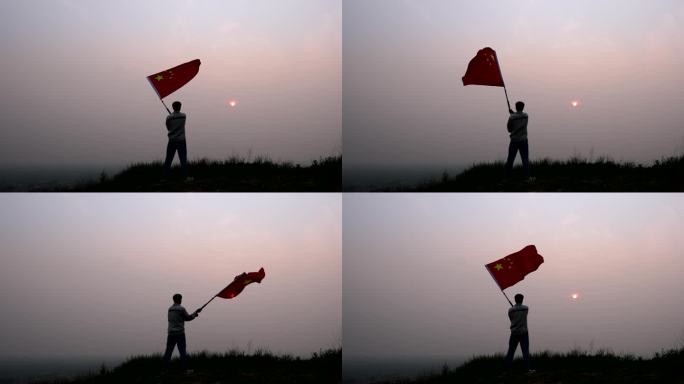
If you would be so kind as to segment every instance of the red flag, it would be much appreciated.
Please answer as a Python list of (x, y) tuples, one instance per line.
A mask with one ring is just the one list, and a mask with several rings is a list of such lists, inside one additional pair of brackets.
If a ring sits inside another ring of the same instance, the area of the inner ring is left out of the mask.
[(496, 53), (493, 49), (487, 47), (478, 51), (477, 55), (469, 63), (465, 76), (462, 77), (463, 85), (481, 85), (505, 87), (501, 72)]
[(543, 257), (537, 253), (535, 245), (528, 245), (520, 251), (516, 252), (496, 261), (485, 265), (485, 266), (499, 286), (501, 290), (509, 287), (524, 279), (526, 275), (538, 269), (544, 261)]
[(147, 79), (155, 90), (160, 98), (162, 99), (174, 92), (186, 84), (197, 75), (201, 63), (199, 59), (197, 59), (149, 76), (148, 75)]
[(262, 267), (258, 272), (243, 273), (235, 277), (234, 281), (216, 295), (219, 297), (227, 299), (230, 299), (235, 297), (242, 292), (245, 287), (246, 286), (254, 282), (261, 283), (265, 276), (265, 272)]

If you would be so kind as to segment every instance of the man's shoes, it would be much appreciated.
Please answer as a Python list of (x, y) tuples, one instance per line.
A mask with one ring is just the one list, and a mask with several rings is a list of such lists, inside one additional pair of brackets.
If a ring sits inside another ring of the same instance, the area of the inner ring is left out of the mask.
[(185, 372), (186, 375), (190, 375), (194, 373), (194, 370), (190, 369), (187, 369)]
[(529, 177), (525, 180), (529, 183), (534, 183), (536, 180), (536, 178), (534, 177)]
[(528, 369), (527, 374), (530, 375), (535, 374), (536, 372), (536, 370), (530, 369)]
[(194, 178), (192, 177), (186, 177), (185, 180), (185, 182), (190, 182), (194, 181)]

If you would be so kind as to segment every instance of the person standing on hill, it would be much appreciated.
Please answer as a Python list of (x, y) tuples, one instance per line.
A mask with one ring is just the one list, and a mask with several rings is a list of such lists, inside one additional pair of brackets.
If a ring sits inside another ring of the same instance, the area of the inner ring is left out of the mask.
[(530, 177), (529, 164), (529, 150), (527, 134), (528, 114), (523, 111), (525, 104), (521, 100), (515, 103), (516, 109), (516, 113), (509, 109), (510, 114), (507, 125), (507, 129), (510, 135), (510, 139), (507, 162), (505, 166), (507, 178), (511, 176), (514, 161), (519, 150), (525, 175), (528, 180), (533, 181)]
[(165, 177), (166, 176), (170, 175), (171, 165), (176, 152), (178, 152), (178, 156), (180, 161), (183, 174), (189, 182), (187, 159), (187, 149), (185, 133), (186, 114), (180, 112), (182, 104), (178, 100), (172, 103), (173, 112), (166, 117), (166, 126), (168, 133), (168, 141), (166, 153), (166, 158), (163, 167)]
[(163, 358), (164, 364), (169, 364), (174, 348), (177, 345), (183, 367), (187, 369), (187, 362), (186, 341), (184, 325), (185, 321), (191, 321), (198, 317), (198, 315), (202, 309), (198, 309), (190, 315), (181, 304), (182, 300), (182, 294), (173, 294), (173, 304), (168, 310), (168, 331), (166, 349)]
[(522, 304), (524, 297), (522, 294), (516, 294), (514, 298), (516, 304), (509, 308), (508, 315), (511, 324), (510, 326), (511, 334), (509, 340), (509, 348), (505, 360), (507, 368), (511, 366), (516, 349), (518, 344), (520, 344), (525, 364), (529, 373), (535, 373), (530, 368), (529, 339), (527, 324), (528, 307)]

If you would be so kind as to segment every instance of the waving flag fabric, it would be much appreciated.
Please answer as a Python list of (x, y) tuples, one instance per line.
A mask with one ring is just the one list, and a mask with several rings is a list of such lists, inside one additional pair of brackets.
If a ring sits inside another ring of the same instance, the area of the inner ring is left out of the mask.
[(233, 298), (240, 294), (246, 286), (254, 282), (261, 283), (265, 276), (265, 272), (262, 267), (258, 272), (243, 273), (235, 277), (234, 281), (216, 295), (222, 298), (229, 299)]
[(500, 68), (496, 53), (492, 48), (487, 47), (478, 51), (477, 55), (469, 63), (465, 76), (462, 77), (463, 85), (475, 85), (496, 86), (505, 87)]
[(544, 261), (543, 257), (538, 253), (535, 245), (528, 245), (520, 251), (514, 253), (488, 264), (485, 266), (499, 286), (501, 290), (509, 287), (524, 279), (526, 275), (538, 269)]
[(150, 83), (157, 93), (160, 99), (162, 99), (174, 92), (186, 84), (197, 75), (201, 63), (199, 59), (197, 59), (149, 76), (147, 78)]

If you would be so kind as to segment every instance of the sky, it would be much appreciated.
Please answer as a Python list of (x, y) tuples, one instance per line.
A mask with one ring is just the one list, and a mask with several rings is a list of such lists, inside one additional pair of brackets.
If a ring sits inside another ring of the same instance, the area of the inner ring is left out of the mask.
[(485, 354), (505, 353), (510, 332), (507, 311), (509, 305), (484, 265), (533, 244), (545, 260), (539, 269), (505, 291), (512, 301), (515, 293), (522, 293), (529, 308), (528, 326), (532, 351), (566, 352), (576, 348), (592, 352), (604, 349), (650, 357), (656, 352), (684, 345), (684, 310), (681, 305), (681, 258), (684, 247), (684, 197), (677, 194), (348, 194), (343, 197), (344, 212), (343, 259), (344, 361), (417, 358), (465, 358)]
[(175, 293), (183, 294), (183, 304), (190, 313), (201, 306), (241, 273), (265, 268), (266, 276), (262, 283), (249, 285), (235, 300), (216, 299), (204, 309), (198, 318), (185, 324), (189, 351), (223, 352), (233, 348), (249, 351), (259, 348), (306, 357), (323, 349), (340, 347), (342, 342), (341, 273), (341, 196), (329, 194), (160, 194), (140, 195), (118, 194), (89, 195), (69, 194), (1, 194), (0, 199), (0, 304), (5, 313), (0, 320), (4, 336), (0, 358), (70, 358), (101, 357), (124, 358), (135, 355), (163, 352), (167, 329), (167, 310)]
[[(164, 123), (166, 112), (145, 77), (195, 59), (202, 60), (201, 70), (194, 80), (166, 99), (168, 105), (179, 99), (187, 116), (187, 134), (189, 158), (225, 159), (231, 156), (267, 156), (274, 160), (292, 161), (305, 164), (321, 157), (341, 154), (341, 2), (332, 0), (204, 0), (97, 1), (77, 0), (3, 0), (0, 4), (0, 48), (3, 58), (0, 63), (0, 113), (3, 117), (3, 148), (0, 161), (4, 166), (76, 166), (125, 165), (162, 159), (167, 141)], [(230, 100), (237, 100), (236, 107), (229, 107)]]
[(604, 157), (647, 164), (659, 159), (684, 153), (684, 75), (681, 70), (684, 65), (684, 3), (677, 0), (631, 1), (615, 0), (542, 1), (538, 0), (494, 0), (470, 1), (431, 0), (345, 0), (343, 7), (343, 112), (345, 172), (376, 167), (423, 167), (466, 166), (480, 162), (504, 161), (509, 140), (506, 125), (508, 115), (504, 91), (501, 87), (463, 86), (461, 80), (469, 62), (481, 48), (490, 47), (496, 50), (511, 104), (523, 99), (530, 117), (528, 127), (531, 159), (547, 158), (562, 159), (578, 156), (589, 159)]

